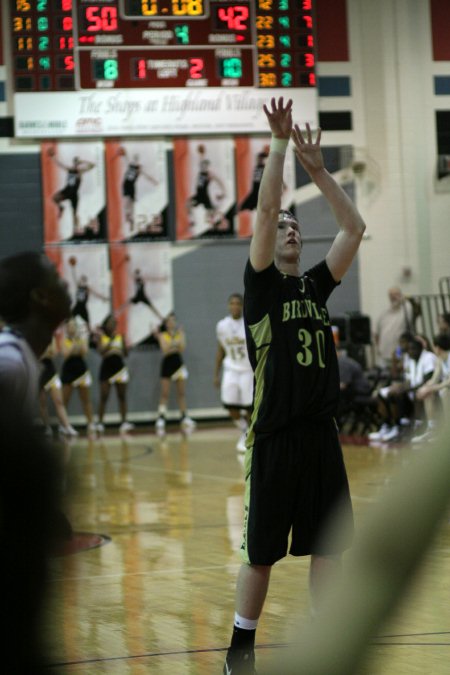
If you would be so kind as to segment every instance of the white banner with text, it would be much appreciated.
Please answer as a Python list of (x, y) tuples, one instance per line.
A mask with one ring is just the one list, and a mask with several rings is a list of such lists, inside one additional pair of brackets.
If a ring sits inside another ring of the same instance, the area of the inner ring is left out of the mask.
[(272, 97), (293, 100), (293, 120), (302, 126), (307, 122), (315, 129), (317, 125), (317, 90), (313, 88), (292, 89), (210, 88), (193, 90), (187, 89), (153, 89), (89, 90), (71, 92), (17, 93), (14, 97), (15, 136), (19, 138), (47, 138), (136, 135), (142, 136), (155, 135), (218, 134), (246, 134), (267, 132), (268, 125), (262, 104), (269, 104)]

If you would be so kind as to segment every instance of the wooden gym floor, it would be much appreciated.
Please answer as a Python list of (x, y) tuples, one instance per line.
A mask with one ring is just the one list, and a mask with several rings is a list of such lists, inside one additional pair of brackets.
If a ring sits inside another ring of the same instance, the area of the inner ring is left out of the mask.
[[(232, 627), (235, 581), (240, 562), (237, 551), (240, 542), (243, 496), (243, 467), (236, 452), (237, 430), (225, 424), (221, 426), (203, 425), (187, 438), (174, 429), (162, 440), (138, 429), (125, 439), (112, 432), (94, 443), (84, 438), (74, 440), (69, 448), (67, 512), (77, 535), (70, 554), (52, 559), (52, 603), (49, 609), (48, 630), (52, 644), (52, 663), (61, 675), (77, 674), (158, 675), (220, 675)], [(450, 524), (447, 518), (405, 602), (372, 642), (361, 675), (442, 675), (450, 672)], [(287, 635), (298, 616), (308, 614), (307, 559), (287, 558), (275, 566), (264, 613), (257, 632), (257, 663), (262, 667), (274, 654), (281, 660)], [(415, 452), (411, 447), (371, 448), (365, 445), (345, 444), (344, 448), (357, 524), (395, 471)]]

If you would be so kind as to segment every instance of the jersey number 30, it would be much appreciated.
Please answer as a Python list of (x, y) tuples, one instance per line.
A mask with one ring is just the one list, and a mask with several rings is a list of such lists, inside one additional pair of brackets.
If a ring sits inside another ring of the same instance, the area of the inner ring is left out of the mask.
[(297, 360), (300, 365), (305, 367), (311, 365), (313, 361), (314, 355), (311, 348), (314, 338), (317, 348), (318, 362), (319, 368), (325, 368), (325, 338), (324, 331), (318, 330), (314, 333), (314, 337), (307, 329), (300, 329), (298, 332), (298, 338), (301, 344), (301, 350), (297, 354)]

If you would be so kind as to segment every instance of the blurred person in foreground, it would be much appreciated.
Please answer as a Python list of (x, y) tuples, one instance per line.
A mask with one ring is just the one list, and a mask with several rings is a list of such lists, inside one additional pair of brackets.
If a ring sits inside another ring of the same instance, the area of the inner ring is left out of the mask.
[[(403, 462), (360, 526), (351, 550), (346, 558), (344, 575), (339, 581), (324, 585), (318, 604), (318, 612), (313, 621), (299, 621), (290, 636), (290, 648), (283, 654), (282, 662), (278, 656), (263, 672), (267, 675), (353, 675), (364, 672), (364, 660), (370, 643), (386, 620), (406, 594), (444, 518), (450, 502), (449, 480), (450, 474), (450, 427), (448, 423), (437, 440), (423, 453), (417, 453), (407, 465)], [(329, 529), (333, 539), (340, 536), (342, 523), (338, 516)]]
[[(272, 566), (289, 553), (295, 556), (310, 556), (310, 588), (314, 612), (316, 591), (326, 576), (340, 573), (342, 552), (351, 544), (353, 524), (348, 482), (335, 421), (339, 398), (339, 373), (336, 352), (326, 302), (350, 266), (359, 247), (366, 226), (354, 204), (325, 168), (320, 143), (320, 129), (314, 139), (308, 124), (304, 133), (292, 121), (292, 100), (285, 103), (282, 97), (263, 107), (273, 136), (259, 192), (255, 227), (244, 277), (244, 316), (249, 356), (255, 375), (254, 407), (246, 443), (245, 467), (246, 483), (243, 543), (241, 547), (242, 564), (238, 576), (233, 634), (223, 670), (224, 675), (255, 674), (254, 642), (256, 630), (268, 589)], [(280, 210), (285, 156), (290, 137), (294, 142), (296, 157), (331, 208), (339, 229), (326, 258), (302, 274), (300, 270), (302, 239), (299, 222), (291, 212)], [(348, 516), (347, 538), (338, 548), (322, 546), (321, 534), (330, 516), (341, 502)]]
[(4, 326), (0, 333), (0, 439), (0, 536), (3, 550), (0, 560), (1, 609), (3, 621), (1, 652), (2, 671), (11, 675), (35, 675), (46, 672), (45, 666), (47, 661), (43, 620), (47, 597), (47, 559), (60, 539), (70, 535), (70, 527), (60, 509), (60, 493), (62, 489), (62, 472), (55, 448), (36, 424), (38, 416), (39, 358), (51, 342), (54, 331), (70, 314), (70, 299), (65, 282), (60, 278), (54, 266), (43, 254), (28, 252), (0, 260), (0, 313)]

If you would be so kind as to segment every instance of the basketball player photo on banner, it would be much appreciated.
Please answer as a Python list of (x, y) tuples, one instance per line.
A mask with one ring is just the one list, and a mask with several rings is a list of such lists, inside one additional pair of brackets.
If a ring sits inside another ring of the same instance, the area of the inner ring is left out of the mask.
[[(270, 147), (270, 136), (255, 137), (235, 137), (236, 155), (237, 214), (237, 233), (239, 237), (252, 237), (256, 214), (256, 208), (260, 184)], [(283, 178), (282, 209), (293, 209), (294, 193), (296, 187), (295, 176), (295, 159), (293, 151), (288, 150), (285, 161)]]
[(234, 235), (234, 219), (236, 207), (234, 159), (234, 145), (231, 138), (217, 139), (178, 139), (174, 140), (174, 167), (176, 206), (176, 239), (183, 240), (204, 237), (214, 237)]
[(154, 343), (153, 333), (161, 324), (167, 315), (173, 308), (173, 293), (169, 243), (161, 242), (143, 243), (110, 244), (112, 283), (113, 311), (118, 324), (119, 332), (124, 335), (129, 346)]
[(91, 240), (106, 240), (105, 170), (104, 165), (104, 147), (102, 142), (86, 142), (74, 143), (44, 142), (41, 146), (44, 222), (44, 242), (49, 244), (74, 241)]
[(111, 312), (111, 299), (109, 279), (109, 263), (108, 246), (104, 244), (84, 244), (86, 245), (45, 246), (45, 253), (55, 264), (61, 276), (66, 280), (72, 300), (72, 316), (76, 318), (79, 324), (85, 328), (87, 334), (92, 334), (95, 330)]
[(144, 240), (167, 237), (168, 203), (167, 160), (166, 144), (163, 140), (147, 141), (127, 141), (106, 141), (105, 148), (108, 207), (108, 241), (123, 241)]

